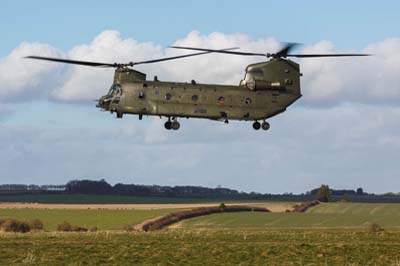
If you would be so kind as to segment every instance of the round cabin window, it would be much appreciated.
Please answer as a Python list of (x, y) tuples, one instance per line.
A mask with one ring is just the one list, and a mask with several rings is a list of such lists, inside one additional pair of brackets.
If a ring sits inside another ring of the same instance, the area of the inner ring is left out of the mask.
[(166, 100), (170, 100), (172, 97), (173, 96), (169, 93), (168, 92), (165, 96), (165, 97)]
[(198, 100), (198, 96), (197, 95), (193, 95), (192, 98), (191, 98), (193, 102), (197, 102)]
[(222, 96), (221, 95), (218, 99), (218, 103), (220, 104), (224, 104), (225, 102), (225, 98)]

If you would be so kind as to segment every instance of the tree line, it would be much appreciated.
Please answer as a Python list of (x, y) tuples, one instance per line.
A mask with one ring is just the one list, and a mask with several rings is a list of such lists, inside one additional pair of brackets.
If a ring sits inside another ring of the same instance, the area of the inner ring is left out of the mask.
[(220, 187), (215, 188), (211, 188), (199, 186), (169, 186), (151, 185), (125, 184), (119, 183), (112, 185), (107, 182), (103, 179), (99, 180), (91, 180), (86, 179), (82, 180), (72, 180), (64, 185), (47, 185), (43, 186), (33, 185), (0, 185), (0, 195), (9, 194), (76, 194), (99, 195), (135, 196), (144, 197), (193, 198), (204, 199), (241, 200), (257, 200), (280, 201), (308, 201), (316, 199), (323, 201), (345, 201), (368, 202), (400, 202), (400, 194), (375, 195), (371, 193), (367, 193), (360, 187), (354, 190), (350, 189), (332, 189), (327, 185), (322, 185), (305, 193), (297, 194), (290, 193), (276, 194), (237, 191), (239, 190)]

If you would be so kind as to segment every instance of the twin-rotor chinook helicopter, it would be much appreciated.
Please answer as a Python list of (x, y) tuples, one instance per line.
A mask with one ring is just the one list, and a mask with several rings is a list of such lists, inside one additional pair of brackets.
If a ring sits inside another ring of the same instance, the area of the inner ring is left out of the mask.
[[(111, 67), (116, 68), (113, 83), (108, 93), (100, 98), (96, 106), (112, 113), (116, 113), (116, 118), (122, 118), (124, 114), (138, 114), (140, 121), (144, 115), (163, 116), (168, 118), (164, 125), (166, 129), (180, 129), (180, 124), (177, 119), (183, 117), (190, 118), (206, 118), (214, 120), (223, 120), (226, 124), (230, 120), (236, 120), (253, 121), (253, 128), (267, 130), (271, 127), (266, 119), (281, 113), (289, 106), (302, 96), (300, 88), (300, 70), (298, 64), (286, 58), (290, 57), (305, 58), (328, 57), (367, 56), (369, 54), (293, 54), (289, 53), (296, 44), (288, 43), (277, 53), (255, 53), (232, 51), (239, 48), (211, 49), (172, 46), (171, 48), (193, 50), (199, 52), (177, 56), (123, 64), (115, 63), (103, 63), (36, 56), (28, 56), (27, 58), (95, 67)], [(253, 56), (264, 56), (271, 60), (253, 64), (247, 66), (244, 78), (237, 86), (231, 85), (197, 84), (193, 79), (190, 83), (172, 82), (161, 82), (155, 76), (153, 80), (146, 80), (146, 74), (133, 69), (134, 65), (153, 63), (187, 57), (202, 55), (211, 53), (221, 53), (230, 55)]]

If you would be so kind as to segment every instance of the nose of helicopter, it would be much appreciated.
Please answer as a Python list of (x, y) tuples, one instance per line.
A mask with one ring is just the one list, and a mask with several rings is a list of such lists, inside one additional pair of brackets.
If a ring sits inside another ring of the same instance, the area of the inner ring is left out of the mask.
[(106, 110), (109, 110), (110, 100), (111, 102), (111, 97), (108, 96), (110, 95), (107, 95), (100, 97), (97, 102), (96, 107), (99, 108)]

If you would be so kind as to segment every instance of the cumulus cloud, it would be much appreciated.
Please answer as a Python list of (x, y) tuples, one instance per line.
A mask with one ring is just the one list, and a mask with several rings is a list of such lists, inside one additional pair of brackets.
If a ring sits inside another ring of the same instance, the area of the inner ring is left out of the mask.
[(48, 98), (49, 91), (62, 84), (64, 78), (61, 65), (52, 64), (47, 62), (36, 62), (26, 59), (22, 59), (23, 57), (34, 54), (53, 57), (62, 57), (63, 53), (59, 50), (46, 44), (38, 43), (28, 43), (24, 42), (16, 48), (6, 57), (0, 59), (0, 82), (1, 86), (0, 93), (0, 101), (3, 100), (13, 101), (24, 100), (28, 101), (41, 98)]
[[(123, 63), (127, 63), (131, 61), (141, 61), (153, 57), (162, 56), (161, 47), (157, 46), (152, 43), (140, 43), (135, 40), (130, 38), (122, 39), (119, 32), (115, 31), (104, 31), (97, 36), (90, 44), (86, 44), (74, 47), (68, 54), (68, 57), (79, 60), (90, 61), (114, 63), (114, 62)], [(113, 73), (114, 69), (107, 69), (76, 66), (71, 66), (67, 74), (68, 77), (63, 85), (53, 91), (53, 95), (56, 99), (68, 101), (91, 100), (107, 92), (113, 81)]]
[(400, 70), (400, 55), (394, 51), (400, 48), (400, 39), (393, 38), (369, 45), (364, 49), (360, 51), (339, 51), (334, 48), (334, 44), (327, 41), (323, 41), (303, 49), (302, 53), (329, 53), (352, 52), (359, 52), (373, 54), (369, 57), (334, 58), (318, 59), (305, 59), (299, 60), (304, 74), (302, 88), (306, 104), (313, 105), (334, 105), (345, 102), (353, 102), (373, 104), (383, 103), (394, 104), (398, 105), (400, 98), (400, 75), (398, 74)]
[[(398, 104), (400, 99), (400, 77), (398, 73), (400, 69), (400, 39), (393, 38), (369, 45), (360, 51), (338, 51), (330, 41), (323, 41), (303, 48), (301, 52), (312, 53), (365, 52), (375, 56), (364, 58), (326, 58), (297, 60), (301, 63), (303, 98), (301, 104), (321, 107), (353, 102), (371, 104)], [(84, 101), (96, 98), (105, 93), (112, 82), (113, 69), (94, 68), (78, 66), (63, 66), (58, 64), (25, 60), (21, 60), (22, 56), (32, 54), (63, 57), (64, 53), (46, 44), (30, 43), (23, 43), (8, 56), (0, 60), (0, 82), (3, 88), (0, 92), (0, 100), (30, 100), (41, 97), (46, 97), (53, 100), (70, 101)], [(159, 79), (185, 82), (194, 79), (202, 83), (238, 84), (243, 77), (246, 65), (263, 60), (263, 58), (210, 54), (197, 57), (146, 65), (138, 65), (137, 69), (146, 72), (151, 80), (153, 75), (158, 75)], [(150, 42), (139, 42), (131, 38), (123, 38), (118, 31), (103, 31), (91, 43), (79, 45), (64, 54), (73, 59), (106, 62), (123, 62), (138, 61), (182, 54), (189, 52), (165, 48)], [(242, 51), (273, 52), (279, 50), (279, 42), (273, 38), (254, 39), (244, 34), (233, 34), (213, 33), (206, 35), (193, 31), (183, 38), (176, 41), (174, 45), (217, 48), (240, 47)]]

